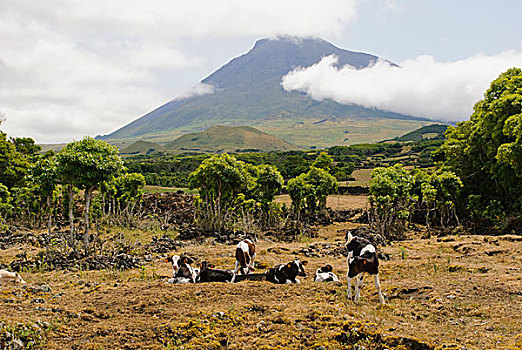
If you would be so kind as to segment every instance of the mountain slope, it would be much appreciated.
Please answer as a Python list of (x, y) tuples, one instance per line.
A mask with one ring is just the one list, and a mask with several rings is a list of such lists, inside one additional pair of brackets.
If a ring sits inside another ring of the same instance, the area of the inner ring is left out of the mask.
[[(357, 68), (364, 68), (379, 58), (375, 56), (341, 49), (321, 39), (306, 39), (282, 38), (258, 40), (249, 52), (232, 60), (202, 81), (215, 89), (214, 93), (171, 101), (109, 135), (101, 137), (108, 141), (121, 139), (140, 138), (163, 142), (183, 133), (202, 130), (214, 125), (251, 125), (300, 145), (311, 145), (322, 139), (311, 136), (314, 123), (318, 121), (330, 122), (332, 128), (343, 128), (360, 119), (377, 123), (379, 128), (387, 126), (383, 119), (403, 120), (407, 127), (399, 132), (393, 132), (393, 137), (424, 125), (424, 120), (389, 112), (366, 108), (355, 105), (342, 105), (329, 100), (315, 101), (301, 93), (284, 91), (280, 85), (282, 77), (297, 66), (307, 67), (317, 62), (323, 57), (334, 54), (338, 56), (340, 66), (349, 64)], [(284, 130), (300, 125), (307, 125), (298, 136)]]
[(179, 137), (175, 140), (167, 144), (166, 148), (172, 151), (189, 151), (212, 152), (232, 152), (244, 150), (279, 151), (294, 150), (299, 149), (294, 145), (290, 144), (276, 137), (260, 131), (254, 128), (242, 126), (237, 127), (215, 126), (204, 131), (191, 133)]

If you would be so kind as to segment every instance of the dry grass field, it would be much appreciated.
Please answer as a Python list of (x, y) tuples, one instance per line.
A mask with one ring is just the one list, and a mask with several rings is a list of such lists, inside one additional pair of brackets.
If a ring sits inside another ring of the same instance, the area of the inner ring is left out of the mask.
[[(37, 323), (45, 336), (39, 346), (45, 349), (432, 349), (522, 349), (522, 236), (451, 236), (440, 238), (420, 239), (420, 233), (411, 233), (410, 239), (379, 248), (391, 258), (381, 263), (381, 283), (387, 303), (383, 306), (379, 304), (372, 279), (366, 277), (359, 305), (347, 300), (346, 261), (339, 253), (343, 249), (344, 230), (356, 227), (355, 223), (336, 223), (319, 229), (318, 236), (293, 243), (277, 243), (261, 238), (258, 242), (257, 271), (298, 258), (308, 261), (307, 275), (299, 285), (275, 285), (268, 282), (245, 281), (233, 284), (205, 284), (173, 285), (164, 283), (173, 271), (160, 254), (144, 268), (125, 271), (65, 271), (49, 272), (27, 271), (22, 274), (29, 288), (3, 288), (0, 293), (0, 320), (9, 325)], [(233, 245), (216, 244), (209, 240), (189, 244), (176, 253), (186, 252), (213, 263), (220, 268), (233, 268)], [(315, 269), (327, 263), (331, 264), (342, 282), (335, 283), (313, 283)], [(7, 263), (23, 248), (33, 255), (36, 248), (20, 245), (1, 252), (0, 263)], [(43, 282), (52, 288), (50, 292), (39, 292), (32, 289)], [(362, 205), (357, 197), (353, 205)]]

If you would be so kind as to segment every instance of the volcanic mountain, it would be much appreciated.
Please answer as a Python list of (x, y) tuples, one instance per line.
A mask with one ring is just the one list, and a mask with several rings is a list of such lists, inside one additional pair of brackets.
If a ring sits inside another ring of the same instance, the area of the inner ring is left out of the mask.
[(234, 59), (200, 82), (210, 93), (172, 100), (114, 132), (99, 138), (121, 145), (127, 145), (138, 139), (166, 143), (183, 134), (204, 130), (215, 125), (235, 126), (242, 125), (251, 126), (302, 147), (318, 147), (376, 141), (392, 138), (430, 123), (428, 120), (355, 105), (342, 105), (330, 100), (317, 101), (300, 92), (286, 92), (281, 85), (281, 78), (296, 67), (307, 67), (316, 63), (324, 56), (337, 55), (339, 66), (350, 65), (358, 69), (367, 67), (379, 58), (369, 54), (341, 49), (322, 39), (285, 38), (257, 40), (252, 50)]

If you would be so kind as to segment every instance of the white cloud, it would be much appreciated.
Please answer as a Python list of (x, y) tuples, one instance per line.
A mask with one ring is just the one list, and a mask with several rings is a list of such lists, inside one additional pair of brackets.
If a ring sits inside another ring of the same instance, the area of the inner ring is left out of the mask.
[(454, 62), (436, 62), (432, 56), (423, 56), (402, 62), (396, 67), (383, 60), (378, 61), (370, 67), (358, 70), (350, 66), (336, 67), (337, 58), (333, 56), (325, 57), (318, 63), (307, 68), (299, 67), (282, 78), (282, 85), (286, 91), (295, 90), (307, 93), (316, 100), (329, 99), (345, 104), (355, 104), (411, 115), (449, 121), (457, 121), (467, 119), (473, 110), (473, 105), (481, 98), (491, 82), (502, 72), (509, 68), (522, 65), (522, 51), (506, 51), (493, 56), (477, 55)]
[[(205, 65), (204, 59), (188, 52), (183, 45), (184, 41), (196, 39), (262, 37), (282, 35), (317, 36), (336, 36), (356, 17), (357, 0), (287, 0), (249, 0), (195, 0), (191, 1), (153, 0), (145, 2), (136, 0), (87, 1), (73, 0), (34, 1), (30, 0), (2, 0), (0, 6), (0, 111), (6, 112), (8, 120), (0, 126), (12, 136), (32, 136), (39, 142), (62, 142), (88, 135), (105, 134), (133, 120), (173, 97), (171, 91), (179, 90), (174, 77), (175, 73)], [(198, 85), (192, 93), (210, 93), (209, 88)]]
[(215, 87), (209, 84), (201, 83), (199, 83), (189, 89), (185, 92), (180, 94), (173, 99), (176, 100), (180, 100), (196, 96), (215, 93), (216, 89)]

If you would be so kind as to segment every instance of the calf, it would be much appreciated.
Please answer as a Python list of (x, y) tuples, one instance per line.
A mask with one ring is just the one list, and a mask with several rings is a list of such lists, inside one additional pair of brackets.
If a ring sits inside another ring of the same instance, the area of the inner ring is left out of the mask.
[(317, 270), (315, 275), (314, 282), (324, 282), (339, 281), (338, 277), (331, 271), (333, 270), (331, 265), (325, 265)]
[(215, 266), (213, 264), (209, 264), (207, 261), (203, 261), (200, 265), (200, 273), (197, 280), (198, 283), (207, 282), (230, 282), (233, 277), (233, 272), (230, 270), (225, 270), (215, 269)]
[(298, 278), (297, 280), (297, 276), (307, 276), (303, 267), (307, 265), (307, 261), (302, 262), (297, 259), (287, 264), (282, 264), (272, 268), (267, 271), (266, 279), (271, 282), (281, 284), (301, 283)]
[(254, 243), (250, 239), (245, 239), (238, 243), (235, 253), (236, 260), (235, 263), (235, 267), (233, 272), (233, 276), (231, 282), (235, 282), (235, 279), (239, 269), (241, 268), (242, 274), (247, 274), (254, 270), (254, 263), (256, 255)]
[(0, 285), (4, 285), (8, 283), (12, 283), (15, 284), (17, 283), (22, 284), (26, 284), (26, 283), (18, 272), (10, 272), (4, 269), (0, 270)]
[(347, 257), (348, 269), (347, 275), (348, 285), (348, 298), (350, 301), (352, 297), (351, 290), (351, 278), (356, 278), (354, 283), (355, 287), (355, 295), (354, 302), (359, 302), (360, 296), (360, 290), (362, 286), (363, 273), (366, 272), (374, 276), (376, 289), (377, 289), (380, 302), (384, 304), (384, 298), (381, 291), (379, 279), (379, 261), (377, 256), (375, 247), (366, 239), (358, 237), (353, 237), (349, 230), (346, 236)]
[(194, 262), (192, 258), (185, 256), (174, 255), (174, 256), (167, 258), (166, 261), (171, 263), (173, 268), (173, 277), (167, 282), (176, 284), (191, 283), (195, 283), (198, 275), (199, 270), (193, 268), (190, 264)]

